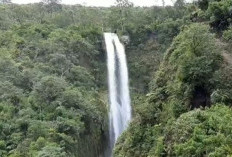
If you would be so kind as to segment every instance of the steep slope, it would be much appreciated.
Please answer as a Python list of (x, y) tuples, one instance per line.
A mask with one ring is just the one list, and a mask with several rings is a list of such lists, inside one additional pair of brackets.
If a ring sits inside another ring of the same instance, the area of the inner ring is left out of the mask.
[[(195, 154), (201, 155), (218, 154), (232, 154), (223, 145), (232, 146), (232, 144), (221, 138), (217, 145), (213, 139), (217, 139), (216, 133), (220, 130), (220, 126), (213, 128), (213, 124), (211, 124), (211, 115), (215, 118), (219, 118), (222, 114), (224, 119), (230, 119), (231, 115), (228, 107), (222, 106), (227, 105), (231, 106), (231, 84), (232, 78), (230, 76), (231, 72), (223, 59), (222, 54), (223, 48), (219, 47), (213, 34), (210, 33), (208, 27), (202, 24), (192, 24), (184, 29), (174, 40), (168, 51), (167, 51), (159, 69), (155, 74), (155, 78), (150, 84), (150, 92), (145, 99), (141, 99), (136, 106), (136, 116), (128, 129), (119, 140), (115, 149), (115, 156), (139, 157), (152, 156), (191, 156)], [(229, 125), (225, 125), (226, 130), (222, 136), (227, 137), (228, 135)], [(208, 143), (204, 141), (197, 141), (199, 136), (205, 136), (204, 138)], [(197, 128), (208, 124), (211, 125), (207, 128)], [(213, 130), (215, 132), (205, 133), (201, 131)], [(221, 151), (219, 152), (214, 150), (211, 144)], [(218, 114), (214, 114), (217, 110), (221, 110)], [(195, 130), (189, 133), (188, 129)], [(216, 106), (209, 110), (210, 106)], [(224, 105), (217, 106), (219, 103)]]

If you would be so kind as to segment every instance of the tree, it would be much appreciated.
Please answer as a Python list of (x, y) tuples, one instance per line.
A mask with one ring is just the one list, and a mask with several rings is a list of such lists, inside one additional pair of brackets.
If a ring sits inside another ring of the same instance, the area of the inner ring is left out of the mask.
[(0, 0), (0, 3), (7, 4), (11, 3), (11, 0)]
[(121, 26), (121, 31), (124, 32), (124, 26), (126, 19), (129, 15), (130, 11), (129, 13), (129, 8), (133, 6), (133, 2), (132, 4), (129, 0), (117, 0), (116, 3), (117, 1), (117, 5), (119, 8), (119, 18), (120, 16), (119, 22)]
[(21, 99), (23, 95), (23, 94), (22, 90), (16, 87), (11, 83), (7, 81), (5, 82), (0, 82), (0, 102), (3, 101), (8, 101), (15, 105), (18, 105), (19, 104)]
[(117, 6), (120, 7), (132, 7), (133, 5), (133, 3), (128, 0), (116, 0)]
[(71, 61), (67, 59), (65, 55), (59, 54), (55, 53), (57, 54), (52, 54), (50, 57), (49, 63), (53, 66), (55, 72), (59, 74), (61, 77), (65, 76), (66, 72), (67, 74), (70, 69), (71, 69), (72, 65)]
[(196, 3), (198, 3), (199, 8), (203, 10), (207, 10), (208, 9), (209, 1), (210, 0), (200, 0)]
[(231, 5), (232, 7), (232, 1), (230, 0), (224, 0), (222, 1), (215, 1), (210, 3), (207, 11), (210, 17), (211, 18), (210, 23), (211, 26), (218, 31), (222, 31), (228, 28), (232, 22), (231, 20), (232, 16), (232, 10)]
[(51, 13), (51, 17), (52, 16), (54, 12), (62, 10), (62, 5), (60, 4), (61, 0), (44, 0), (42, 1), (45, 5), (46, 3), (47, 9), (47, 11)]
[(94, 84), (94, 77), (90, 74), (86, 68), (79, 66), (73, 66), (70, 70), (68, 74), (67, 75), (67, 79), (71, 82), (77, 87), (82, 87), (88, 89), (94, 88), (95, 87)]
[(230, 136), (232, 113), (230, 108), (226, 106), (218, 104), (209, 109), (203, 110), (198, 109), (184, 114), (178, 118), (175, 122), (171, 123), (171, 125), (168, 130), (165, 137), (169, 140), (166, 142), (168, 155), (166, 156), (230, 156), (232, 153), (232, 146), (231, 142), (227, 142), (232, 140)]
[(62, 102), (63, 106), (64, 106), (68, 108), (73, 108), (71, 107), (78, 109), (82, 109), (82, 111), (85, 106), (84, 98), (83, 100), (82, 98), (83, 96), (81, 92), (77, 89), (68, 89), (70, 90), (66, 90), (63, 95), (62, 98)]
[(185, 4), (185, 0), (177, 0), (174, 4), (175, 7), (179, 8), (183, 8), (183, 7)]
[(38, 154), (38, 157), (52, 157), (50, 156), (55, 157), (66, 157), (67, 155), (67, 153), (63, 151), (63, 149), (57, 146), (48, 146), (44, 147)]
[(42, 104), (43, 103), (48, 103), (48, 104), (55, 100), (61, 96), (66, 87), (66, 83), (63, 79), (53, 76), (45, 76), (47, 77), (43, 77), (40, 82), (37, 83), (34, 88), (34, 92), (36, 99), (40, 100)]
[(232, 40), (232, 27), (229, 27), (229, 29), (224, 31), (223, 34), (223, 39), (229, 42), (231, 42)]
[(56, 4), (61, 3), (62, 0), (42, 0), (43, 3), (48, 4)]

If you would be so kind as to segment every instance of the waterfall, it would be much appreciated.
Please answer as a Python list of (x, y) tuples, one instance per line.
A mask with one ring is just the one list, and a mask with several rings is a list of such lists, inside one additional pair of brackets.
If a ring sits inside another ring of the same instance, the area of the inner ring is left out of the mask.
[(104, 33), (107, 56), (108, 78), (109, 100), (110, 105), (109, 122), (110, 147), (112, 152), (112, 150), (117, 139), (120, 135), (127, 127), (131, 119), (131, 114), (130, 97), (129, 93), (128, 72), (126, 59), (125, 50), (123, 44), (121, 43), (117, 35), (113, 33)]

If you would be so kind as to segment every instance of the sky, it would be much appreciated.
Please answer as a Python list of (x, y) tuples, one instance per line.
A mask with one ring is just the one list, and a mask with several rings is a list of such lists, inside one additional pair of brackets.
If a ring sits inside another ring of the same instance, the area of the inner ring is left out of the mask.
[[(70, 5), (79, 4), (89, 6), (99, 6), (108, 7), (114, 5), (116, 2), (116, 0), (62, 0), (63, 5), (64, 4), (68, 4)], [(130, 0), (130, 2), (134, 3), (135, 6), (152, 6), (157, 5), (161, 6), (162, 4), (162, 0)], [(12, 0), (13, 3), (24, 4), (40, 2), (42, 0)], [(165, 5), (173, 5), (173, 1), (175, 0), (163, 0), (165, 1)]]

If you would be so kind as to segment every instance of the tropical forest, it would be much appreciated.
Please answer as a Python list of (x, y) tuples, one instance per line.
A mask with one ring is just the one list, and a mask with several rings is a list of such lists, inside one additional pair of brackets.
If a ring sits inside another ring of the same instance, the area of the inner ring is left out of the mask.
[(44, 0), (23, 4), (16, 3), (12, 0), (0, 0), (0, 157), (232, 157), (232, 0), (197, 0), (193, 1), (179, 0), (173, 1), (171, 5), (166, 4), (166, 0), (161, 0), (161, 5), (143, 6), (136, 5), (133, 0), (116, 0), (112, 6), (87, 6), (83, 4), (65, 4), (60, 0)]

